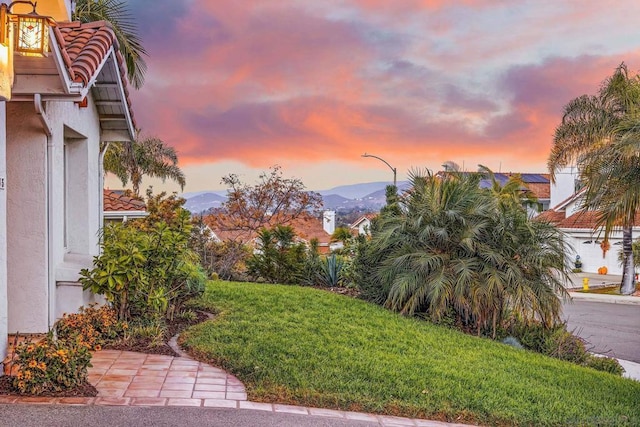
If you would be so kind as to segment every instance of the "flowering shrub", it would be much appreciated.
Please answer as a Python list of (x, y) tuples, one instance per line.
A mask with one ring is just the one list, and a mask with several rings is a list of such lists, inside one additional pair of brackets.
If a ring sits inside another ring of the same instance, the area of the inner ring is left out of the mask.
[(50, 332), (46, 338), (35, 344), (30, 339), (16, 347), (14, 353), (13, 364), (19, 368), (12, 384), (20, 393), (29, 394), (39, 394), (64, 390), (76, 387), (88, 381), (87, 369), (90, 365), (91, 354), (86, 346), (74, 341), (54, 340)]
[(74, 341), (90, 350), (100, 350), (105, 344), (121, 338), (128, 327), (128, 323), (117, 320), (117, 313), (113, 308), (106, 306), (97, 307), (96, 303), (86, 307), (81, 307), (79, 313), (71, 314), (64, 314), (62, 318), (56, 323), (55, 328), (59, 339)]

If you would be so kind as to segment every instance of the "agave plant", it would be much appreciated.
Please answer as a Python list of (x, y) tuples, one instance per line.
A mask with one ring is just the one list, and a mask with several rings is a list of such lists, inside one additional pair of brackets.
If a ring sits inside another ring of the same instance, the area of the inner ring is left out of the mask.
[(319, 276), (319, 282), (323, 285), (329, 287), (336, 287), (341, 285), (343, 274), (344, 262), (343, 258), (336, 255), (335, 253), (321, 260), (321, 268)]

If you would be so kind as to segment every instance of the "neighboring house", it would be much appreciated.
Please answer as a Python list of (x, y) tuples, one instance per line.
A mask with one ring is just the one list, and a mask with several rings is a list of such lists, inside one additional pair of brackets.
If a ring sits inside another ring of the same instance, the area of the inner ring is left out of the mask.
[(106, 190), (103, 190), (103, 215), (105, 224), (111, 222), (125, 222), (131, 219), (143, 218), (147, 216), (146, 206), (144, 202), (124, 195), (122, 191)]
[(355, 235), (370, 235), (371, 225), (371, 221), (379, 215), (376, 213), (367, 213), (362, 216), (352, 223), (350, 226), (351, 233)]
[[(324, 211), (322, 219), (309, 214), (303, 214), (285, 225), (293, 227), (299, 241), (308, 245), (315, 238), (318, 242), (318, 248), (320, 253), (325, 254), (342, 247), (342, 242), (331, 242), (331, 236), (335, 228), (335, 212), (331, 211)], [(257, 239), (257, 232), (249, 230), (238, 230), (229, 225), (230, 222), (224, 213), (218, 213), (205, 216), (203, 219), (211, 231), (212, 237), (214, 241), (221, 242), (230, 240), (244, 243), (249, 245), (255, 247)]]
[[(557, 175), (556, 181), (551, 187), (551, 200), (558, 200), (560, 195), (564, 196), (569, 195), (550, 209), (539, 215), (537, 219), (544, 220), (553, 223), (565, 233), (567, 243), (573, 248), (570, 256), (573, 261), (579, 255), (583, 272), (596, 273), (600, 267), (606, 266), (609, 274), (622, 274), (622, 267), (617, 257), (622, 247), (622, 230), (614, 230), (609, 237), (609, 245), (608, 250), (603, 243), (604, 232), (602, 228), (597, 228), (597, 212), (591, 211), (581, 212), (581, 205), (584, 189), (575, 191), (577, 180), (577, 172), (575, 168), (566, 168)], [(640, 236), (640, 227), (633, 227), (633, 235), (636, 237)], [(640, 215), (635, 223), (640, 224)]]
[[(24, 56), (14, 52), (14, 38), (10, 35), (0, 49), (0, 361), (5, 355), (7, 333), (45, 333), (64, 312), (72, 312), (96, 299), (78, 284), (79, 270), (92, 266), (92, 258), (99, 253), (99, 230), (103, 224), (102, 197), (101, 143), (131, 141), (135, 133), (126, 80), (126, 69), (112, 29), (104, 21), (85, 24), (67, 22), (71, 17), (72, 0), (40, 0), (37, 13), (50, 16), (58, 22), (50, 31), (45, 56)], [(15, 35), (12, 23), (7, 27)]]

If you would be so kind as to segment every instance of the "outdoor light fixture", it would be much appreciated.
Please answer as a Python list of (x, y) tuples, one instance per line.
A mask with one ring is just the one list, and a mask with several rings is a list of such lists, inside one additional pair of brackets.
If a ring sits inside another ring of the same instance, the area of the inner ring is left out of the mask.
[[(4, 3), (0, 5), (0, 44), (7, 46), (9, 42), (8, 38), (9, 30), (9, 25), (16, 24), (15, 44), (14, 47), (15, 51), (26, 56), (46, 56), (48, 51), (48, 45), (49, 29), (51, 18), (37, 14), (36, 9), (36, 2), (18, 0), (13, 2), (8, 5)], [(15, 14), (11, 12), (14, 5), (25, 4), (30, 5), (33, 9), (31, 13), (25, 14)]]

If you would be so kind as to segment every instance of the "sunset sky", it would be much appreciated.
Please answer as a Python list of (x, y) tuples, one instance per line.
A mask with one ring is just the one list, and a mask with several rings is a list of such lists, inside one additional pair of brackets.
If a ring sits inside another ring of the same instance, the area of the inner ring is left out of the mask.
[[(286, 176), (301, 178), (309, 189), (319, 190), (355, 182), (390, 181), (393, 173), (381, 162), (360, 156), (366, 152), (382, 157), (398, 169), (399, 181), (412, 168), (440, 169), (443, 162), (449, 159), (474, 171), (480, 163), (497, 171), (544, 172), (554, 130), (561, 118), (562, 105), (583, 93), (595, 93), (601, 81), (624, 60), (633, 72), (640, 70), (640, 3), (636, 0), (585, 1), (401, 0), (222, 0), (130, 0), (149, 59), (145, 86), (131, 96), (138, 125), (146, 135), (158, 136), (179, 151), (180, 164), (187, 176), (187, 192), (221, 189), (220, 177), (235, 172), (250, 181), (273, 164), (281, 165)], [(157, 186), (153, 188), (178, 189), (174, 185)], [(111, 189), (121, 185), (110, 180)]]

